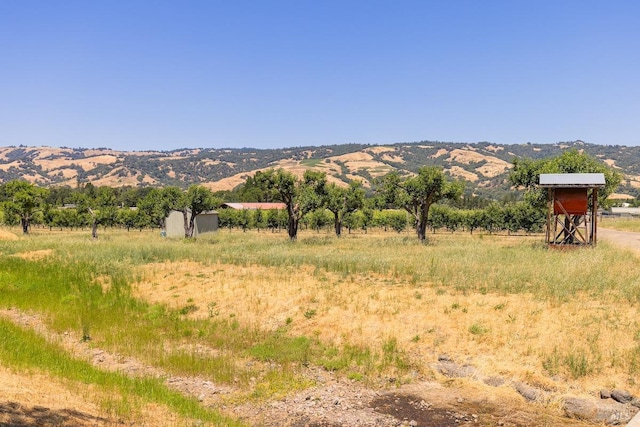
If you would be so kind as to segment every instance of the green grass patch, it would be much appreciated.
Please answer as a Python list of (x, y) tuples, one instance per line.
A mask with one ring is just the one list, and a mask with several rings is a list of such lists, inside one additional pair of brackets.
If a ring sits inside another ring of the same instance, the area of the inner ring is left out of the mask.
[[(32, 331), (23, 329), (4, 319), (0, 319), (0, 334), (3, 338), (0, 342), (0, 358), (4, 364), (18, 370), (35, 371), (43, 371), (55, 377), (82, 383), (97, 385), (104, 390), (119, 393), (125, 401), (135, 396), (145, 401), (165, 405), (180, 415), (191, 418), (213, 423), (222, 426), (239, 426), (243, 424), (211, 410), (204, 408), (194, 399), (187, 398), (180, 394), (167, 388), (159, 379), (149, 378), (132, 378), (120, 373), (113, 373), (100, 370), (83, 361), (72, 358), (57, 346), (48, 342), (43, 338)], [(120, 406), (120, 413), (125, 406)]]

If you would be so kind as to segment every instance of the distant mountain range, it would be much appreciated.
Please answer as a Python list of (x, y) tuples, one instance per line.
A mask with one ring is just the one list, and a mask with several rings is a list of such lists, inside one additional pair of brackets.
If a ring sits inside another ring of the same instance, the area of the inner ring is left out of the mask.
[(14, 146), (0, 148), (0, 183), (16, 179), (24, 179), (42, 186), (75, 186), (81, 182), (90, 182), (97, 186), (160, 186), (173, 185), (184, 187), (194, 183), (205, 185), (213, 190), (230, 190), (241, 184), (257, 171), (269, 168), (282, 168), (301, 175), (307, 168), (326, 172), (330, 182), (345, 183), (359, 178), (367, 188), (373, 179), (394, 170), (413, 172), (423, 165), (441, 166), (449, 175), (467, 181), (467, 189), (477, 195), (492, 198), (500, 198), (510, 191), (507, 178), (514, 158), (542, 158), (559, 155), (563, 150), (574, 148), (584, 151), (620, 171), (626, 177), (617, 192), (636, 196), (640, 195), (640, 147), (594, 145), (579, 141), (550, 144), (530, 144), (508, 145), (489, 143), (455, 143), (423, 141), (419, 142), (382, 145), (348, 144), (326, 146), (277, 149), (218, 149), (212, 148), (138, 152), (116, 151), (104, 148), (94, 149)]

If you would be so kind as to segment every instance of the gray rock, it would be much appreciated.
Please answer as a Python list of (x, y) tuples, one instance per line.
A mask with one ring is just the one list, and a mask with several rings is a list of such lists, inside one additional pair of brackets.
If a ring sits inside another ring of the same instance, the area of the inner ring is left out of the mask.
[(483, 382), (488, 385), (491, 386), (495, 387), (499, 387), (505, 384), (506, 380), (504, 378), (497, 376), (491, 376), (484, 379)]
[(632, 406), (613, 401), (604, 402), (591, 399), (575, 398), (567, 398), (564, 402), (563, 408), (567, 416), (588, 421), (595, 423), (605, 423), (609, 425), (617, 425), (626, 423), (631, 420), (632, 416), (636, 411)]
[(618, 402), (623, 403), (629, 403), (633, 401), (634, 397), (627, 391), (618, 389), (614, 389), (611, 393), (611, 398), (612, 398)]
[(435, 367), (442, 374), (449, 377), (455, 378), (470, 377), (475, 376), (477, 372), (475, 368), (469, 365), (465, 366), (461, 366), (453, 362), (443, 361), (437, 363)]
[(538, 389), (521, 382), (515, 382), (514, 386), (517, 392), (524, 397), (527, 401), (537, 401), (544, 397), (544, 392)]

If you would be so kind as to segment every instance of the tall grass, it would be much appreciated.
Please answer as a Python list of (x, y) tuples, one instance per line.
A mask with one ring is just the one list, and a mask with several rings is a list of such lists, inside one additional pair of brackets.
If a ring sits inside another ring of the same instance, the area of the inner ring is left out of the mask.
[(636, 217), (624, 218), (604, 217), (600, 223), (601, 226), (618, 230), (623, 231), (640, 232), (640, 218)]
[[(352, 353), (325, 346), (319, 340), (302, 337), (289, 338), (280, 331), (264, 331), (255, 326), (243, 325), (232, 319), (189, 319), (176, 310), (136, 299), (131, 296), (130, 284), (136, 277), (136, 267), (144, 264), (189, 259), (207, 263), (232, 258), (222, 248), (232, 249), (230, 253), (253, 253), (272, 246), (258, 240), (254, 242), (241, 241), (232, 246), (214, 239), (193, 242), (162, 240), (152, 241), (147, 234), (137, 240), (137, 233), (131, 238), (129, 234), (102, 237), (96, 242), (74, 232), (69, 236), (32, 236), (13, 242), (0, 242), (0, 251), (7, 255), (0, 259), (0, 306), (17, 308), (42, 313), (51, 327), (58, 332), (72, 330), (93, 345), (140, 359), (175, 375), (198, 375), (216, 382), (248, 387), (252, 378), (273, 378), (273, 372), (279, 372), (286, 366), (335, 365), (334, 361)], [(19, 256), (41, 249), (51, 249), (53, 254), (43, 259), (24, 259)], [(246, 357), (277, 363), (272, 368), (236, 363)], [(303, 377), (296, 378), (295, 372), (285, 369), (284, 374), (290, 379), (281, 384), (309, 384)], [(193, 351), (194, 343), (201, 344), (212, 351), (203, 354)], [(349, 357), (344, 367), (359, 363), (359, 359)], [(380, 366), (373, 363), (362, 368), (374, 367), (376, 373)], [(382, 350), (371, 357), (382, 357)], [(250, 262), (244, 258), (236, 262)], [(274, 387), (266, 387), (275, 393)]]
[[(549, 250), (542, 242), (542, 236), (518, 237), (454, 234), (429, 235), (429, 245), (419, 244), (413, 236), (393, 234), (326, 236), (302, 232), (297, 243), (290, 243), (284, 233), (222, 231), (193, 241), (161, 239), (156, 233), (124, 232), (102, 233), (98, 241), (92, 241), (87, 233), (39, 233), (14, 241), (0, 241), (0, 306), (13, 306), (42, 313), (52, 328), (59, 331), (71, 329), (87, 337), (91, 344), (140, 358), (173, 374), (203, 376), (217, 382), (247, 387), (258, 378), (253, 397), (267, 397), (308, 385), (308, 381), (296, 373), (296, 366), (314, 365), (341, 372), (355, 379), (398, 371), (406, 372), (413, 368), (403, 349), (406, 344), (388, 336), (379, 348), (347, 342), (339, 346), (323, 343), (318, 338), (291, 335), (286, 327), (270, 332), (220, 315), (194, 321), (176, 310), (133, 298), (130, 287), (142, 265), (187, 260), (210, 264), (258, 265), (277, 268), (287, 272), (292, 282), (301, 267), (309, 268), (321, 282), (325, 273), (337, 274), (345, 281), (382, 276), (390, 288), (399, 283), (412, 286), (413, 300), (422, 299), (428, 289), (436, 290), (431, 298), (451, 296), (464, 302), (476, 295), (521, 296), (557, 306), (582, 296), (601, 305), (619, 303), (634, 307), (640, 300), (640, 274), (635, 257), (602, 242), (597, 248), (557, 251)], [(541, 366), (550, 374), (560, 372), (579, 379), (597, 373), (596, 365), (605, 352), (604, 345), (595, 342), (556, 348), (552, 351), (540, 350)], [(496, 321), (504, 317), (507, 326), (476, 320), (460, 327), (473, 339), (486, 346), (501, 329), (515, 328), (525, 317), (533, 319), (538, 315), (507, 310), (494, 308)], [(640, 364), (636, 343), (635, 351), (619, 352), (621, 369), (638, 373)], [(414, 345), (422, 345), (424, 334), (433, 334), (434, 350), (445, 340), (435, 325), (415, 336)], [(51, 249), (53, 254), (43, 259), (30, 260), (10, 255), (43, 249)], [(304, 316), (310, 321), (320, 316), (320, 309), (307, 308)], [(211, 353), (197, 353), (184, 343), (204, 345)], [(605, 329), (613, 321), (600, 318), (595, 326)], [(456, 310), (446, 316), (464, 318), (466, 311)], [(258, 363), (238, 363), (248, 358)], [(87, 370), (79, 364), (70, 369)]]
[(187, 260), (209, 263), (221, 262), (247, 266), (256, 265), (279, 267), (313, 266), (322, 270), (343, 274), (379, 274), (390, 275), (419, 284), (430, 284), (462, 292), (469, 291), (501, 292), (507, 294), (527, 292), (543, 299), (562, 299), (582, 290), (601, 296), (612, 290), (636, 299), (635, 285), (640, 275), (633, 267), (633, 261), (602, 241), (595, 250), (549, 251), (540, 237), (486, 237), (482, 235), (440, 234), (430, 237), (432, 244), (422, 245), (409, 236), (380, 235), (370, 236), (359, 234), (338, 239), (302, 233), (298, 243), (290, 243), (283, 233), (238, 233), (222, 231), (217, 234), (207, 235), (194, 242), (179, 240), (162, 240), (157, 236), (139, 232), (104, 234), (97, 243), (83, 234), (50, 237), (46, 234), (10, 242), (0, 242), (0, 249), (5, 255), (39, 249), (53, 249), (64, 265), (72, 263), (91, 276), (107, 275), (116, 283), (128, 283), (134, 279), (134, 267), (148, 263)]

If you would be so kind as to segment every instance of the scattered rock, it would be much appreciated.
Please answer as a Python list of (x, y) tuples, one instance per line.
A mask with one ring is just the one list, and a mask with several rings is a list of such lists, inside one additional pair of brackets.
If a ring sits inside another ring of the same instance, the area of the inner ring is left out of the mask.
[(483, 378), (483, 382), (487, 385), (494, 387), (499, 387), (505, 384), (506, 382), (507, 381), (503, 378), (498, 376), (491, 376), (484, 379)]
[(538, 389), (521, 382), (514, 383), (514, 387), (519, 394), (523, 396), (526, 400), (534, 402), (541, 400), (544, 396), (544, 392)]
[(471, 377), (476, 376), (477, 372), (475, 368), (469, 365), (461, 366), (453, 362), (447, 361), (439, 361), (435, 366), (436, 370), (442, 374), (448, 377), (456, 378)]
[(631, 405), (624, 404), (614, 401), (604, 402), (591, 399), (577, 398), (567, 398), (564, 402), (563, 408), (567, 416), (589, 421), (595, 423), (605, 423), (609, 425), (617, 425), (625, 423), (631, 420), (636, 411)]
[(629, 403), (633, 401), (634, 397), (635, 396), (631, 395), (628, 391), (617, 389), (615, 389), (611, 391), (611, 398), (618, 402), (623, 403)]

